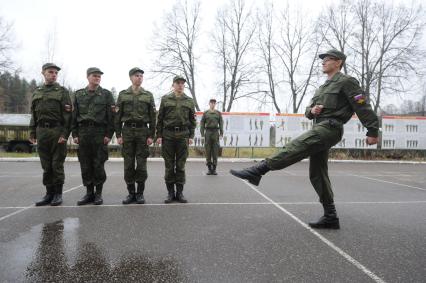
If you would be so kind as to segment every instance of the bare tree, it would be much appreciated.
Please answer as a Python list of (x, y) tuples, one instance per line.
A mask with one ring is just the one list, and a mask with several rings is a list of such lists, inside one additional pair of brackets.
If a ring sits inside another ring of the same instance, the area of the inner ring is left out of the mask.
[(297, 113), (303, 100), (312, 86), (312, 81), (315, 70), (319, 48), (323, 40), (321, 36), (317, 37), (316, 25), (310, 26), (304, 18), (300, 10), (293, 12), (288, 5), (281, 13), (281, 22), (280, 39), (279, 43), (274, 46), (274, 49), (278, 55), (284, 67), (284, 73), (285, 81), (288, 85), (291, 92), (292, 100), (292, 107), (293, 113)]
[(234, 102), (238, 99), (253, 97), (260, 92), (258, 90), (252, 91), (244, 91), (245, 86), (257, 84), (253, 79), (253, 66), (247, 58), (251, 47), (253, 43), (253, 38), (256, 29), (251, 19), (252, 9), (246, 6), (245, 0), (231, 0), (230, 6), (218, 11), (216, 18), (216, 25), (219, 29), (213, 35), (216, 47), (215, 52), (219, 62), (220, 68), (223, 74), (221, 86), (223, 90), (222, 99), (222, 111), (231, 111)]
[(395, 8), (390, 4), (382, 2), (377, 5), (375, 17), (379, 19), (379, 24), (377, 40), (378, 58), (372, 62), (372, 69), (374, 72), (375, 87), (374, 100), (374, 110), (377, 111), (380, 106), (383, 91), (386, 90), (390, 92), (401, 92), (405, 90), (404, 82), (409, 81), (410, 74), (416, 74), (417, 67), (417, 63), (422, 61), (424, 53), (419, 50), (418, 44), (424, 24), (421, 19), (424, 15), (420, 7), (413, 7), (407, 8), (403, 6)]
[[(346, 54), (348, 50), (348, 44), (353, 34), (353, 17), (351, 17), (351, 3), (347, 0), (342, 0), (336, 7), (335, 5), (327, 7), (325, 11), (319, 16), (318, 23), (318, 31), (320, 35), (331, 48), (336, 49)], [(347, 73), (347, 65), (344, 65), (343, 70), (346, 75)]]
[(182, 2), (177, 0), (171, 11), (164, 16), (162, 28), (158, 29), (154, 37), (154, 42), (153, 49), (158, 59), (155, 62), (154, 68), (153, 72), (157, 73), (163, 77), (163, 81), (172, 76), (178, 75), (183, 75), (186, 79), (188, 87), (194, 101), (196, 109), (200, 110), (197, 99), (196, 92), (196, 65), (197, 61), (196, 52), (196, 45), (199, 37), (200, 15), (200, 1), (195, 1), (190, 5), (187, 0)]
[(420, 5), (412, 4), (408, 7), (404, 5), (395, 6), (391, 3), (380, 0), (357, 0), (353, 2), (341, 0), (336, 9), (335, 5), (328, 7), (326, 13), (320, 17), (321, 31), (328, 45), (350, 55), (345, 65), (344, 72), (352, 74), (358, 78), (362, 87), (372, 103), (376, 112), (379, 110), (384, 95), (396, 93), (406, 93), (412, 82), (412, 78), (419, 75), (420, 65), (424, 60), (424, 51), (420, 48), (419, 44), (424, 26), (424, 12)]
[(52, 30), (48, 31), (46, 34), (44, 56), (43, 61), (46, 62), (55, 62), (56, 56), (57, 41), (57, 37), (56, 22), (53, 26)]
[(7, 23), (4, 19), (0, 17), (0, 72), (6, 71), (11, 69), (12, 65), (12, 61), (10, 53), (11, 51), (14, 47), (14, 43), (12, 37), (12, 25), (11, 23)]
[(281, 114), (281, 110), (278, 104), (278, 92), (277, 94), (278, 81), (276, 77), (276, 67), (275, 69), (276, 55), (274, 50), (275, 42), (274, 40), (275, 36), (275, 26), (274, 22), (275, 16), (273, 12), (274, 11), (274, 7), (272, 2), (266, 4), (264, 9), (261, 13), (259, 10), (257, 17), (258, 26), (257, 33), (257, 48), (260, 54), (261, 62), (260, 68), (262, 73), (266, 75), (267, 87), (268, 91), (265, 91), (267, 95), (271, 99), (274, 106), (277, 112)]

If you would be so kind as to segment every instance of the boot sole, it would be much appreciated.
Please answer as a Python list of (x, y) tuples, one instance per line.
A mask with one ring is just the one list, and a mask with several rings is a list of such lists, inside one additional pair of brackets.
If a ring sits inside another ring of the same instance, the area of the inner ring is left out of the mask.
[(261, 178), (262, 177), (253, 177), (253, 179), (249, 179), (239, 173), (239, 172), (232, 169), (231, 168), (230, 173), (233, 175), (241, 179), (246, 180), (250, 183), (256, 186), (258, 186), (260, 182)]
[(340, 225), (339, 223), (335, 224), (324, 224), (318, 225), (309, 223), (309, 225), (311, 228), (318, 229), (332, 229), (336, 230), (340, 229)]
[(38, 204), (36, 203), (35, 205), (36, 207), (41, 206), (46, 206), (51, 204), (51, 202), (47, 202), (49, 203), (42, 203)]
[(90, 200), (92, 201), (84, 202), (77, 202), (77, 205), (80, 206), (89, 204), (93, 204), (94, 202), (94, 200)]
[(82, 206), (92, 204), (94, 204), (93, 200), (92, 202), (78, 203), (77, 204), (78, 206)]

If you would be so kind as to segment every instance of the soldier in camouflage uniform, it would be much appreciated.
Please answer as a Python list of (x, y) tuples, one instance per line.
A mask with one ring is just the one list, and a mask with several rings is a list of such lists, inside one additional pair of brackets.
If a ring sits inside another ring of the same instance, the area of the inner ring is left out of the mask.
[[(117, 103), (115, 124), (116, 122), (116, 134), (118, 143), (123, 145), (122, 151), (122, 155), (124, 159), (124, 179), (126, 183), (129, 194), (121, 203), (128, 204), (135, 202), (139, 204), (145, 203), (144, 195), (145, 185), (148, 176), (147, 171), (147, 158), (149, 155), (149, 147), (153, 142), (155, 132), (156, 120), (156, 109), (153, 94), (141, 87), (143, 80), (144, 71), (139, 68), (132, 68), (129, 72), (129, 76), (132, 84), (129, 88), (120, 92)], [(135, 182), (138, 183), (136, 192)]]
[(188, 202), (182, 194), (185, 182), (185, 165), (188, 154), (188, 144), (193, 144), (194, 133), (196, 125), (194, 102), (192, 98), (188, 97), (184, 92), (184, 85), (186, 81), (182, 76), (175, 76), (173, 79), (173, 92), (162, 97), (158, 115), (157, 132), (157, 143), (162, 145), (162, 153), (165, 163), (165, 181), (168, 192), (168, 196), (164, 203), (170, 203), (175, 200), (182, 203)]
[(200, 129), (201, 135), (205, 140), (206, 163), (208, 170), (207, 175), (217, 175), (216, 169), (217, 167), (217, 160), (219, 152), (219, 138), (223, 138), (223, 121), (221, 112), (215, 109), (216, 103), (216, 99), (210, 99), (209, 104), (210, 109), (204, 112), (200, 124)]
[(104, 73), (98, 68), (92, 67), (87, 69), (88, 87), (76, 91), (75, 95), (72, 134), (75, 143), (79, 144), (78, 155), (82, 174), (83, 184), (86, 188), (86, 193), (81, 200), (76, 204), (81, 205), (92, 203), (99, 205), (103, 203), (102, 195), (103, 185), (106, 180), (106, 174), (104, 165), (108, 157), (108, 145), (114, 133), (114, 124), (113, 117), (115, 110), (115, 104), (113, 96), (109, 90), (105, 89), (100, 86), (101, 76)]
[(317, 90), (305, 112), (305, 116), (313, 121), (313, 128), (290, 142), (277, 154), (249, 168), (241, 170), (230, 170), (232, 174), (253, 184), (258, 185), (262, 176), (271, 170), (279, 170), (287, 167), (309, 156), (310, 160), (309, 176), (312, 184), (318, 195), (324, 209), (324, 215), (317, 222), (309, 223), (310, 227), (317, 228), (339, 229), (340, 226), (333, 199), (333, 193), (328, 173), (328, 161), (329, 149), (335, 145), (341, 140), (343, 133), (343, 125), (356, 113), (361, 122), (368, 129), (366, 143), (372, 145), (378, 142), (379, 121), (377, 116), (372, 109), (364, 93), (356, 79), (340, 72), (346, 58), (345, 54), (336, 50), (330, 50), (318, 56), (322, 59), (323, 73), (327, 74), (328, 80)]
[(66, 143), (70, 133), (72, 113), (72, 106), (69, 92), (63, 87), (56, 83), (59, 67), (52, 63), (47, 63), (42, 66), (42, 71), (45, 81), (44, 85), (37, 88), (33, 94), (31, 105), (30, 138), (30, 142), (34, 144), (38, 143), (38, 150), (43, 171), (43, 183), (46, 187), (46, 194), (41, 201), (37, 202), (35, 206), (49, 205), (56, 206), (62, 204), (62, 195), (64, 180), (64, 163), (67, 152)]

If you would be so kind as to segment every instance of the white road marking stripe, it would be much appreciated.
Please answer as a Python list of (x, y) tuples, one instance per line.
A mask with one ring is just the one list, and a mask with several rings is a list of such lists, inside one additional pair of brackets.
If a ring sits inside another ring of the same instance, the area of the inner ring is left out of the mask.
[(276, 207), (289, 216), (303, 227), (314, 235), (348, 261), (376, 282), (382, 283), (386, 282), (378, 276), (363, 265), (358, 261), (345, 252), (337, 246), (332, 242), (310, 227), (302, 221), (297, 217), (274, 201), (270, 198), (261, 192), (251, 184), (246, 181), (239, 179), (260, 195), (267, 200)]
[[(22, 208), (17, 211), (13, 212), (2, 217), (0, 217), (0, 222), (14, 215), (18, 214), (31, 208), (34, 208), (35, 206), (34, 204), (26, 207), (24, 207)], [(79, 185), (79, 186), (74, 187), (67, 190), (63, 191), (63, 194), (77, 189), (83, 187), (83, 185)]]
[[(127, 205), (119, 204), (104, 204), (99, 207), (118, 207), (141, 206), (190, 206), (213, 205), (242, 205), (274, 205), (269, 202), (229, 202), (225, 203), (215, 202), (209, 203), (185, 203), (187, 204), (175, 203), (168, 204), (160, 203), (132, 204)], [(426, 200), (424, 201), (386, 201), (382, 202), (378, 201), (369, 201), (347, 202), (335, 202), (336, 205), (343, 204), (426, 204)], [(94, 207), (98, 207), (94, 205), (85, 205), (81, 206), (73, 205), (61, 205), (56, 207), (44, 206), (39, 207), (31, 206), (29, 208), (43, 209), (41, 208), (77, 208)], [(319, 205), (319, 202), (276, 202), (277, 204), (282, 205)], [(27, 207), (18, 206), (14, 207), (10, 206), (8, 207), (0, 207), (0, 211), (2, 209), (6, 210), (9, 209), (22, 209)]]
[(415, 189), (419, 190), (426, 191), (426, 188), (422, 188), (414, 186), (399, 183), (383, 180), (374, 178), (363, 176), (352, 174), (347, 174), (350, 176), (362, 178), (379, 182), (381, 182), (396, 185), (406, 187)]

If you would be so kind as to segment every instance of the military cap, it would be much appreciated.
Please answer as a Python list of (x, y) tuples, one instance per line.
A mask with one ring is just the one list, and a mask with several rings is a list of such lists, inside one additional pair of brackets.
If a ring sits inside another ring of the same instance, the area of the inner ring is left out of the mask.
[(129, 72), (129, 76), (135, 75), (133, 74), (140, 72), (138, 73), (144, 74), (144, 71), (141, 69), (137, 67), (132, 68)]
[(54, 68), (58, 71), (59, 71), (62, 69), (55, 64), (53, 63), (45, 63), (42, 67), (42, 71), (46, 71), (45, 70), (50, 68)]
[(182, 81), (186, 82), (186, 79), (182, 76), (178, 75), (173, 78), (173, 83), (177, 82), (178, 81)]
[(210, 104), (212, 102), (215, 103), (217, 102), (215, 98), (211, 98), (209, 101)]
[(333, 57), (343, 61), (347, 60), (346, 59), (346, 55), (342, 52), (339, 51), (335, 49), (331, 49), (324, 53), (320, 54), (319, 53), (319, 58), (322, 59), (323, 59), (327, 56)]
[(87, 75), (93, 74), (94, 73), (98, 73), (102, 75), (103, 74), (104, 74), (99, 68), (95, 67), (91, 67), (87, 69)]

